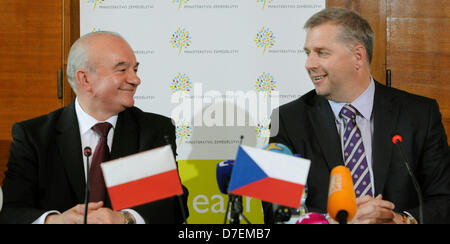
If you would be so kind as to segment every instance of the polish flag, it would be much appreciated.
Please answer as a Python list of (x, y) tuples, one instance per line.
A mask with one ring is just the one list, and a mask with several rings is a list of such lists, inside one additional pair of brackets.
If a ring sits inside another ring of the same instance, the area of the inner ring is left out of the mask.
[(300, 158), (280, 153), (244, 146), (240, 146), (238, 151), (233, 169), (228, 191), (231, 194), (246, 196), (294, 208), (299, 208), (301, 203), (301, 198), (306, 184), (310, 166), (310, 160)]
[(115, 211), (136, 206), (155, 201), (182, 194), (183, 192), (173, 153), (171, 147), (168, 145), (162, 147), (139, 153), (118, 159), (103, 163), (101, 165), (107, 189), (111, 200), (112, 206)]

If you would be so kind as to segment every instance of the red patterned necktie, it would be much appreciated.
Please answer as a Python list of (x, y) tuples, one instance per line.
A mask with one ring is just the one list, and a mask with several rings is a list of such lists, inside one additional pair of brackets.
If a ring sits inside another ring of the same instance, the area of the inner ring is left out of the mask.
[(356, 123), (356, 116), (357, 110), (351, 105), (347, 104), (341, 109), (340, 116), (347, 120), (347, 126), (345, 127), (344, 138), (344, 152), (345, 166), (349, 168), (353, 179), (355, 192), (357, 197), (368, 195), (373, 196), (372, 187), (368, 163), (367, 164), (366, 156), (361, 133)]
[(105, 201), (106, 188), (100, 164), (110, 160), (110, 153), (109, 148), (107, 142), (107, 136), (112, 126), (109, 122), (105, 122), (103, 123), (99, 123), (91, 128), (101, 137), (95, 149), (93, 156), (89, 174), (90, 178), (90, 197), (89, 201), (92, 202)]

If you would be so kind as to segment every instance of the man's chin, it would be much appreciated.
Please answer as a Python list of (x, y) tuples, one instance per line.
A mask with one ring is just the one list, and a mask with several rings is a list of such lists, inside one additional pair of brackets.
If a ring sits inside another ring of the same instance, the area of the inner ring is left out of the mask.
[(130, 102), (122, 104), (122, 105), (124, 108), (124, 109), (133, 107), (134, 105), (134, 101), (132, 102)]
[(328, 92), (326, 92), (321, 89), (318, 89), (316, 86), (315, 90), (317, 95), (321, 96), (327, 99), (328, 100), (330, 100), (331, 96), (332, 95)]

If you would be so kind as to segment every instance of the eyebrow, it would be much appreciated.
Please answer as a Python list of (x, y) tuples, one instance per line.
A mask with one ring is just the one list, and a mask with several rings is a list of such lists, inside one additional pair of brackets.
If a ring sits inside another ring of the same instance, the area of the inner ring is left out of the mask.
[[(118, 63), (114, 66), (114, 70), (115, 69), (121, 66), (129, 66), (129, 64), (127, 62), (123, 61)], [(138, 61), (134, 67), (135, 68), (137, 68), (140, 64)]]
[[(313, 51), (328, 50), (327, 51), (330, 49), (323, 47), (316, 47), (312, 48), (312, 52)], [(311, 50), (305, 47), (304, 48), (305, 53), (307, 51), (311, 51)]]

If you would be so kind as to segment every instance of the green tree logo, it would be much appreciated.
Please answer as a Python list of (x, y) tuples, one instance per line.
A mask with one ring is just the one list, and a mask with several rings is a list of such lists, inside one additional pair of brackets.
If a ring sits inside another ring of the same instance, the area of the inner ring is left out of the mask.
[(103, 0), (88, 0), (87, 3), (93, 4), (93, 9), (95, 10), (97, 6), (97, 4), (101, 4), (105, 1)]
[(180, 99), (185, 96), (191, 91), (192, 87), (192, 81), (191, 83), (190, 78), (187, 74), (183, 73), (184, 74), (179, 73), (178, 74), (172, 81), (170, 86), (173, 94), (178, 93), (179, 93), (180, 97)]
[(263, 27), (257, 34), (255, 41), (256, 44), (258, 48), (263, 48), (263, 54), (265, 54), (267, 49), (268, 48), (272, 48), (275, 44), (275, 40), (276, 38), (274, 34), (269, 28)]
[(259, 3), (263, 3), (263, 5), (262, 9), (264, 9), (267, 3), (272, 3), (272, 0), (258, 0), (255, 2)]
[(181, 7), (183, 3), (186, 4), (191, 0), (172, 0), (173, 5), (174, 4), (178, 4), (178, 9), (181, 9)]
[(179, 55), (181, 55), (183, 48), (188, 48), (191, 44), (192, 42), (190, 33), (185, 28), (179, 27), (175, 33), (173, 33), (171, 38), (170, 42), (173, 48), (175, 48), (179, 49)]
[(258, 138), (264, 138), (264, 146), (267, 142), (267, 139), (270, 138), (270, 119), (266, 117), (261, 121), (257, 123), (256, 129), (256, 133)]
[(188, 139), (192, 134), (192, 128), (189, 122), (184, 120), (179, 120), (176, 126), (176, 138), (179, 139), (179, 145), (181, 145), (184, 139)]
[(267, 95), (272, 93), (273, 90), (274, 92), (277, 86), (277, 83), (274, 78), (274, 76), (269, 73), (263, 72), (262, 74), (257, 77), (257, 81), (256, 82), (255, 87), (258, 92), (260, 92), (264, 93), (264, 96), (268, 96)]

